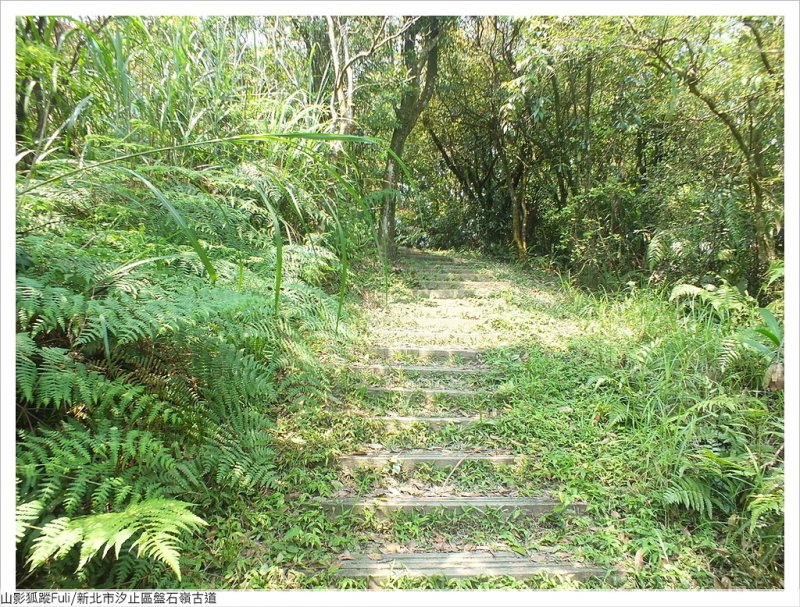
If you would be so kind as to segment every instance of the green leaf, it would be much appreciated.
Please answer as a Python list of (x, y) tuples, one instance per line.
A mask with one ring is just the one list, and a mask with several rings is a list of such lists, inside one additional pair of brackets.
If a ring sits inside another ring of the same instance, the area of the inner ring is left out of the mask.
[(759, 352), (771, 358), (774, 354), (774, 351), (762, 343), (750, 338), (743, 338), (742, 343), (747, 347), (751, 349)]
[(759, 308), (758, 312), (764, 321), (769, 330), (769, 333), (763, 332), (762, 333), (774, 342), (778, 346), (780, 345), (783, 335), (783, 330), (771, 311), (765, 308)]
[(194, 232), (180, 213), (159, 189), (144, 177), (132, 170), (120, 167), (118, 169), (130, 174), (141, 181), (150, 190), (169, 213), (173, 220), (188, 238), (193, 249), (194, 249), (201, 261), (212, 282), (216, 282), (217, 278), (217, 274), (209, 258)]

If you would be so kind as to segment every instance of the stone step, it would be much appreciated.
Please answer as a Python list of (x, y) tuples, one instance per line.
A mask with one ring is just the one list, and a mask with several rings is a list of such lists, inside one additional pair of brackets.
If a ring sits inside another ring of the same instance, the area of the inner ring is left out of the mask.
[(403, 470), (412, 470), (420, 465), (426, 465), (438, 469), (451, 469), (466, 461), (477, 461), (484, 462), (494, 465), (515, 465), (519, 460), (521, 456), (507, 455), (496, 455), (479, 452), (459, 451), (408, 451), (395, 453), (382, 453), (358, 455), (348, 455), (338, 458), (343, 470), (352, 470), (368, 468), (382, 469), (388, 465), (398, 463)]
[(479, 321), (480, 326), (487, 326), (498, 316), (514, 311), (501, 299), (476, 298), (472, 299), (439, 299), (413, 300), (406, 294), (391, 302), (387, 312), (379, 312), (374, 320), (385, 319), (387, 325), (412, 327), (418, 319), (464, 319), (470, 321)]
[(352, 363), (351, 368), (357, 370), (367, 370), (379, 375), (386, 375), (394, 373), (403, 374), (416, 374), (435, 375), (442, 374), (451, 375), (474, 374), (487, 374), (493, 372), (492, 367), (470, 366), (450, 366), (428, 365), (400, 365), (374, 364)]
[(484, 264), (473, 262), (444, 262), (435, 260), (429, 262), (427, 261), (416, 264), (407, 263), (399, 267), (399, 271), (412, 271), (421, 273), (450, 272), (460, 273), (469, 272), (473, 272), (477, 273), (488, 270), (490, 268)]
[(400, 263), (409, 263), (418, 262), (422, 263), (437, 262), (455, 264), (484, 263), (478, 260), (461, 257), (455, 257), (441, 254), (423, 253), (405, 253), (398, 255), (397, 260)]
[(372, 386), (366, 388), (367, 394), (382, 396), (388, 396), (397, 394), (420, 397), (426, 400), (433, 400), (437, 397), (470, 398), (490, 398), (494, 391), (484, 390), (479, 391), (473, 390), (449, 388), (406, 387), (394, 386)]
[(493, 346), (510, 343), (503, 333), (476, 330), (464, 332), (460, 331), (434, 331), (429, 328), (410, 329), (406, 328), (387, 328), (376, 332), (372, 335), (383, 342), (383, 338), (397, 338), (405, 342), (412, 341), (420, 345), (432, 345), (436, 344), (449, 345), (466, 345), (461, 342), (490, 341)]
[(467, 299), (487, 296), (491, 291), (488, 289), (469, 289), (459, 288), (457, 289), (410, 289), (409, 292), (412, 296), (422, 299)]
[(443, 281), (459, 281), (482, 282), (486, 281), (487, 275), (483, 273), (472, 270), (457, 270), (450, 272), (435, 272), (415, 271), (414, 278), (418, 280)]
[(429, 259), (455, 261), (454, 257), (442, 254), (410, 249), (398, 250), (397, 257), (399, 259), (421, 259), (425, 260)]
[(372, 348), (371, 352), (373, 356), (386, 359), (396, 356), (405, 356), (414, 357), (421, 360), (431, 360), (446, 361), (454, 359), (458, 359), (472, 361), (478, 361), (482, 353), (481, 350), (462, 348), (435, 346), (396, 345), (398, 346), (377, 346)]
[(506, 285), (494, 282), (458, 280), (457, 281), (431, 280), (418, 280), (419, 287), (422, 289), (439, 290), (447, 290), (500, 289), (505, 287)]
[[(450, 497), (391, 497), (379, 498), (349, 497), (318, 500), (330, 517), (349, 512), (360, 514), (372, 509), (376, 516), (385, 518), (393, 513), (402, 512), (428, 513), (442, 511), (457, 513), (474, 511), (481, 512), (489, 509), (497, 511), (507, 519), (516, 512), (526, 515), (537, 517), (552, 512), (561, 506), (561, 501), (547, 497), (505, 497), (501, 496), (467, 497), (454, 496)], [(572, 513), (581, 514), (585, 512), (586, 503), (572, 503), (565, 509)]]
[(434, 430), (453, 425), (468, 426), (496, 419), (494, 416), (482, 416), (484, 417), (472, 416), (449, 417), (441, 416), (399, 416), (393, 415), (381, 416), (369, 415), (363, 417), (366, 419), (375, 420), (383, 422), (386, 426), (398, 428), (405, 428), (412, 427), (417, 424), (425, 425)]
[(384, 326), (387, 330), (430, 331), (432, 332), (454, 329), (479, 328), (486, 325), (486, 321), (480, 319), (452, 318), (433, 316), (420, 316), (412, 318), (408, 318), (402, 327)]
[(557, 561), (547, 554), (539, 554), (534, 558), (527, 557), (508, 551), (468, 551), (464, 552), (432, 552), (422, 553), (357, 555), (349, 559), (337, 561), (336, 576), (353, 579), (367, 579), (378, 584), (394, 578), (407, 577), (415, 578), (441, 576), (451, 579), (459, 579), (483, 576), (505, 576), (520, 580), (540, 575), (584, 581), (592, 578), (619, 577), (618, 572), (594, 566)]

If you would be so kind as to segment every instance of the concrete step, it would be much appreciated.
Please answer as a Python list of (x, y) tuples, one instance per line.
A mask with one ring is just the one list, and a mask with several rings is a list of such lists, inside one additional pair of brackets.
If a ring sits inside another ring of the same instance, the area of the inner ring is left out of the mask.
[(407, 451), (395, 453), (382, 453), (358, 455), (348, 455), (338, 458), (343, 470), (352, 470), (368, 468), (382, 469), (391, 464), (399, 464), (404, 471), (412, 470), (420, 465), (426, 465), (438, 469), (451, 469), (466, 461), (475, 461), (484, 462), (494, 465), (515, 465), (519, 460), (521, 456), (509, 455), (496, 455), (480, 452), (458, 451)]
[(466, 318), (488, 322), (500, 315), (514, 312), (511, 306), (499, 297), (489, 298), (484, 295), (491, 295), (488, 291), (479, 298), (463, 299), (446, 299), (438, 298), (412, 299), (413, 290), (391, 294), (394, 300), (390, 300), (390, 306), (385, 309), (391, 311), (391, 315), (387, 312), (379, 312), (377, 316), (383, 314), (396, 322), (411, 325), (417, 317), (454, 318)]
[(491, 398), (493, 391), (487, 390), (481, 390), (479, 391), (466, 389), (444, 388), (410, 387), (388, 386), (372, 386), (366, 388), (366, 392), (373, 395), (385, 397), (396, 395), (405, 395), (411, 397), (417, 397), (421, 399), (431, 401), (441, 397), (478, 399)]
[(369, 371), (377, 375), (404, 374), (439, 375), (488, 374), (493, 372), (492, 367), (466, 366), (413, 365), (403, 365), (371, 364), (353, 363), (350, 369)]
[(397, 356), (406, 356), (415, 358), (420, 360), (439, 361), (448, 361), (457, 359), (468, 361), (479, 361), (482, 353), (480, 350), (464, 348), (437, 346), (396, 345), (398, 346), (376, 346), (371, 349), (371, 354), (376, 357), (386, 359), (390, 359)]
[(405, 343), (412, 342), (419, 345), (460, 345), (469, 346), (477, 342), (489, 342), (494, 347), (510, 343), (509, 339), (503, 333), (475, 330), (464, 332), (460, 331), (434, 331), (429, 328), (404, 329), (400, 328), (387, 328), (373, 333), (374, 337), (381, 341), (391, 339)]
[(468, 426), (497, 419), (492, 416), (461, 416), (457, 417), (435, 416), (395, 416), (397, 415), (377, 416), (369, 415), (364, 417), (368, 419), (380, 421), (390, 428), (405, 428), (412, 427), (418, 424), (425, 425), (434, 430), (453, 425)]
[(421, 553), (356, 555), (350, 559), (338, 561), (335, 576), (353, 579), (367, 579), (378, 584), (394, 578), (407, 577), (418, 578), (441, 576), (451, 579), (459, 579), (483, 576), (506, 576), (519, 580), (541, 575), (584, 581), (592, 578), (619, 577), (619, 573), (598, 567), (558, 561), (546, 554), (538, 554), (533, 557), (527, 557), (508, 551), (467, 551), (463, 552), (431, 552)]
[(418, 271), (414, 272), (413, 277), (417, 280), (442, 281), (457, 281), (480, 282), (485, 282), (488, 277), (486, 273), (477, 272), (472, 270), (457, 270), (450, 272), (430, 272)]
[(405, 264), (394, 271), (401, 273), (412, 273), (416, 275), (433, 274), (459, 274), (482, 273), (488, 273), (491, 271), (486, 265), (470, 263), (445, 263), (428, 262), (417, 264)]
[(430, 316), (416, 316), (412, 318), (405, 319), (403, 326), (390, 326), (382, 325), (387, 330), (397, 330), (442, 332), (451, 329), (466, 329), (473, 328), (478, 329), (486, 325), (486, 321), (479, 319), (453, 318)]
[[(428, 513), (442, 511), (457, 513), (468, 512), (483, 512), (494, 509), (506, 518), (517, 512), (524, 515), (538, 517), (554, 511), (561, 506), (561, 501), (547, 497), (505, 497), (501, 496), (469, 497), (451, 496), (453, 497), (393, 497), (377, 498), (349, 497), (318, 500), (329, 516), (333, 517), (348, 512), (360, 514), (371, 509), (378, 518), (385, 518), (394, 513), (403, 512)], [(581, 514), (585, 512), (586, 503), (572, 503), (565, 509), (572, 513)]]
[(441, 256), (410, 256), (399, 258), (394, 265), (403, 268), (420, 268), (441, 267), (439, 266), (461, 268), (486, 267), (487, 262), (480, 260), (456, 258)]
[(494, 282), (482, 281), (454, 280), (444, 281), (446, 280), (426, 280), (418, 280), (419, 287), (422, 289), (439, 290), (449, 290), (498, 289), (506, 288), (506, 285)]
[(456, 261), (458, 258), (442, 254), (415, 250), (406, 250), (400, 251), (399, 249), (397, 256), (398, 260), (437, 260)]
[(467, 299), (480, 297), (484, 297), (490, 293), (491, 289), (474, 289), (458, 288), (456, 289), (410, 289), (409, 292), (412, 296), (421, 299)]

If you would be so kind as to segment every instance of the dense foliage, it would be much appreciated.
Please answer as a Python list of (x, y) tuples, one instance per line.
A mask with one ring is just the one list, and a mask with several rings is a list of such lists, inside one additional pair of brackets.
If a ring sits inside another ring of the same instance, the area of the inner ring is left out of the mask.
[[(327, 529), (319, 519), (288, 525), (284, 496), (293, 477), (305, 493), (326, 492), (326, 478), (296, 471), (336, 450), (335, 439), (316, 428), (291, 428), (304, 438), (286, 440), (278, 415), (319, 417), (334, 382), (323, 361), (349, 339), (347, 290), (382, 281), (354, 264), (378, 259), (398, 242), (435, 247), (476, 249), (573, 274), (584, 286), (620, 288), (619, 299), (572, 290), (564, 312), (585, 320), (641, 314), (651, 325), (603, 355), (577, 350), (581, 368), (593, 374), (597, 422), (630, 429), (631, 453), (652, 443), (672, 452), (655, 460), (649, 489), (658, 493), (654, 518), (677, 513), (730, 539), (719, 570), (748, 571), (754, 585), (779, 579), (782, 554), (782, 286), (783, 26), (779, 18), (488, 18), (24, 17), (17, 20), (17, 561), (20, 586), (158, 586), (180, 580), (179, 552), (188, 543), (195, 586), (204, 582), (199, 554), (216, 546), (234, 510), (246, 521), (248, 506), (268, 497), (271, 514), (256, 524), (281, 530), (274, 559), (298, 562), (321, 545), (309, 529)], [(213, 558), (229, 563), (240, 560), (234, 546), (225, 544)], [(235, 571), (214, 584), (250, 584)], [(517, 387), (520, 393), (541, 388), (534, 380)]]
[(435, 196), (427, 196), (421, 222), (407, 232), (409, 240), (447, 246), (512, 247), (521, 258), (529, 253), (552, 255), (590, 285), (629, 280), (631, 271), (658, 281), (683, 280), (695, 281), (718, 275), (755, 293), (770, 262), (781, 255), (782, 238), (783, 74), (783, 28), (776, 18), (540, 18), (522, 19), (496, 18), (464, 19), (444, 50), (436, 96), (415, 149), (414, 164)]

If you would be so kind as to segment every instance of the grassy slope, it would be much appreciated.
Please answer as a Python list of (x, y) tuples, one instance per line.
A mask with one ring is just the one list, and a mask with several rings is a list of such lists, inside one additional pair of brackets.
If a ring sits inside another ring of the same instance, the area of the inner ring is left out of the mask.
[[(770, 543), (769, 516), (758, 520), (757, 533), (748, 533), (747, 513), (735, 508), (723, 513), (725, 481), (708, 480), (715, 503), (712, 516), (665, 503), (664, 494), (682, 467), (691, 470), (697, 454), (710, 447), (727, 456), (746, 440), (767, 476), (772, 470), (766, 456), (781, 440), (782, 397), (741, 391), (748, 366), (719, 375), (719, 342), (725, 328), (687, 316), (653, 292), (637, 291), (612, 299), (592, 297), (559, 285), (552, 276), (497, 266), (493, 274), (522, 287), (503, 292), (492, 327), (502, 333), (506, 343), (492, 354), (493, 363), (507, 371), (504, 377), (487, 380), (500, 391), (488, 407), (503, 413), (502, 421), (470, 428), (427, 432), (417, 429), (388, 436), (351, 414), (364, 398), (347, 372), (336, 377), (338, 395), (325, 402), (294, 403), (279, 420), (276, 432), (283, 489), (254, 502), (230, 503), (231, 510), (210, 519), (212, 532), (192, 550), (195, 568), (186, 574), (186, 585), (254, 588), (359, 587), (358, 581), (333, 581), (326, 571), (334, 556), (347, 551), (403, 551), (410, 545), (420, 549), (509, 548), (521, 553), (542, 550), (627, 570), (626, 587), (657, 588), (773, 587), (781, 584), (779, 525)], [(346, 477), (331, 466), (331, 458), (372, 442), (388, 448), (474, 445), (532, 455), (531, 464), (492, 471), (478, 466), (460, 466), (447, 483), (453, 491), (493, 491), (503, 486), (524, 495), (545, 488), (556, 489), (564, 499), (584, 499), (590, 503), (588, 515), (565, 522), (558, 520), (502, 522), (491, 517), (447, 519), (439, 515), (407, 516), (383, 522), (350, 516), (329, 521), (312, 503), (314, 496), (346, 492), (366, 493), (382, 487), (439, 487), (447, 473), (422, 470), (412, 475), (368, 472)], [(520, 583), (508, 580), (448, 582), (434, 580), (425, 582), (399, 581), (399, 587), (551, 587), (560, 585), (543, 579)], [(367, 291), (366, 306), (355, 302), (356, 328), (366, 329), (370, 319), (381, 318), (375, 293)], [(393, 292), (404, 290), (403, 275), (393, 277)], [(361, 277), (377, 286), (379, 279), (365, 272)], [(400, 402), (387, 406), (399, 412)]]

